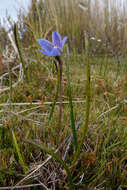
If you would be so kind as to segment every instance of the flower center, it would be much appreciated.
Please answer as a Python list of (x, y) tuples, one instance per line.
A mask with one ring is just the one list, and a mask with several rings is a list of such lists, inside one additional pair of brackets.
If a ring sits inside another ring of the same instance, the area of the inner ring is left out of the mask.
[(56, 46), (54, 46), (54, 48), (59, 48)]

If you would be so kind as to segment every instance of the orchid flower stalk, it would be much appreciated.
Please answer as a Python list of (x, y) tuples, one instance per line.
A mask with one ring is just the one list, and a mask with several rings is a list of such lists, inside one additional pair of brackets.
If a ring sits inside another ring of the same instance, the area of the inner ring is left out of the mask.
[[(61, 57), (60, 57), (65, 43), (67, 39), (67, 37), (65, 37), (62, 39), (60, 34), (55, 31), (53, 32), (52, 33), (52, 42), (49, 41), (44, 39), (39, 39), (37, 40), (41, 47), (41, 49), (39, 49), (39, 51), (48, 56), (52, 56), (55, 57), (58, 62), (59, 70), (58, 68), (59, 76), (58, 74), (59, 78), (59, 93), (60, 97), (59, 112), (59, 124), (61, 124), (62, 116), (62, 64), (63, 66), (62, 61)], [(51, 119), (51, 114), (50, 117)], [(57, 95), (56, 96), (57, 98)]]

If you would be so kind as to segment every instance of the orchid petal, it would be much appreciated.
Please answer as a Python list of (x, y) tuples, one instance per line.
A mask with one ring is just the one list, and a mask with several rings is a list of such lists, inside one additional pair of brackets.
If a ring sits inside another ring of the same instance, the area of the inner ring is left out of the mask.
[(50, 52), (49, 56), (60, 56), (61, 53), (58, 48), (52, 48), (54, 49)]
[(53, 48), (53, 44), (49, 41), (44, 39), (39, 39), (37, 40), (41, 47), (41, 48), (47, 52), (51, 52)]
[(42, 51), (40, 48), (39, 51), (48, 56), (49, 56), (50, 52)]
[(65, 43), (67, 39), (67, 37), (64, 37), (62, 41), (62, 48), (63, 48)]
[(62, 50), (62, 44), (61, 35), (55, 31), (55, 32), (52, 33), (52, 41), (54, 45), (55, 46), (56, 46)]

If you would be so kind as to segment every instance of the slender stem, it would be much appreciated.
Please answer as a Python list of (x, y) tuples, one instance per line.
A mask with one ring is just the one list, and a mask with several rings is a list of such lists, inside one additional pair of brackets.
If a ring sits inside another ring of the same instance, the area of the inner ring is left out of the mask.
[(85, 36), (85, 48), (86, 46), (85, 50), (86, 60), (86, 66), (87, 78), (87, 82), (86, 97), (86, 118), (84, 127), (83, 131), (83, 135), (82, 136), (81, 141), (76, 152), (74, 156), (74, 158), (72, 162), (72, 166), (74, 165), (78, 158), (81, 150), (83, 146), (86, 134), (87, 134), (89, 121), (90, 105), (90, 64), (89, 60), (88, 45), (89, 45), (88, 40), (86, 34)]
[(76, 152), (78, 147), (77, 140), (77, 135), (75, 125), (74, 115), (73, 108), (72, 98), (71, 91), (70, 77), (69, 74), (69, 65), (67, 62), (67, 79), (68, 87), (69, 99), (70, 113), (71, 122), (72, 128), (72, 132), (73, 136), (74, 148)]
[(60, 81), (59, 86), (59, 92), (60, 98), (59, 111), (59, 125), (61, 125), (62, 115), (62, 97), (63, 93), (62, 82), (62, 70), (63, 64), (61, 59), (60, 58), (58, 59), (59, 63), (59, 74), (60, 72), (59, 77), (60, 77), (59, 80), (60, 78), (59, 83)]
[(51, 111), (49, 115), (49, 121), (50, 121), (53, 115), (55, 106), (56, 104), (57, 99), (58, 99), (59, 88), (60, 80), (59, 82), (60, 79), (59, 74), (60, 76), (59, 72), (59, 68), (57, 71), (57, 82), (56, 93), (54, 101), (52, 105), (52, 107)]
[(63, 64), (61, 58), (60, 57), (56, 57), (57, 62), (58, 60), (59, 65), (58, 69), (56, 64), (57, 76), (57, 87), (55, 99), (53, 104), (52, 107), (49, 118), (49, 122), (51, 120), (54, 110), (55, 105), (58, 98), (58, 90), (59, 92), (60, 101), (59, 108), (59, 127), (61, 125), (62, 115), (62, 97), (63, 93), (62, 84), (62, 68)]

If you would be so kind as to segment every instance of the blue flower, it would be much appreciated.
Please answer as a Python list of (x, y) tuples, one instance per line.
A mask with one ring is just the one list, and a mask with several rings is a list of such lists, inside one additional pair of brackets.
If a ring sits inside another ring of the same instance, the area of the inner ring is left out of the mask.
[(43, 39), (39, 39), (37, 40), (40, 45), (42, 49), (39, 49), (41, 52), (48, 56), (55, 56), (59, 57), (61, 54), (65, 43), (67, 39), (67, 37), (64, 37), (62, 41), (62, 39), (60, 34), (55, 31), (53, 32), (52, 33), (52, 44), (50, 41)]

